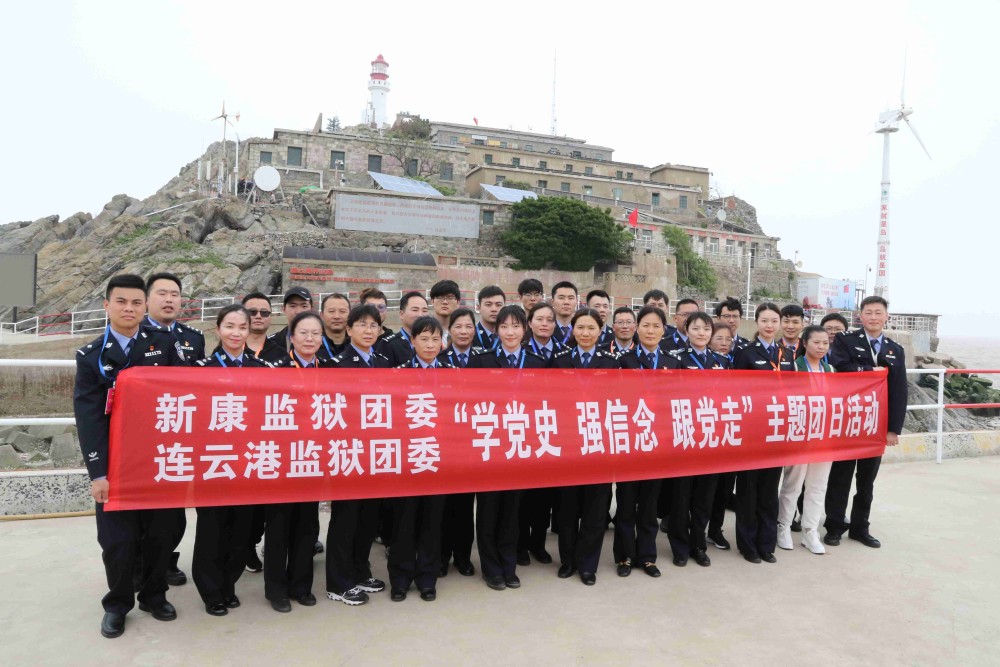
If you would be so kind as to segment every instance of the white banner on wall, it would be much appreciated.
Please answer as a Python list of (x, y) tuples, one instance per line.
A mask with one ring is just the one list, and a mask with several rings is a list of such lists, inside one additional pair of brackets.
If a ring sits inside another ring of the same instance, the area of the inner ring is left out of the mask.
[(361, 231), (381, 233), (397, 233), (478, 239), (480, 210), (478, 205), (435, 200), (346, 194), (337, 194), (334, 228), (342, 230)]

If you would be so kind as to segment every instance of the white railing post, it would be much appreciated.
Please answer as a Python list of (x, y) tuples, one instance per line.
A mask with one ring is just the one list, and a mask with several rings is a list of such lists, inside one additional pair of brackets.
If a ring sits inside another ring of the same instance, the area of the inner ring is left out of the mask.
[(936, 461), (938, 464), (942, 463), (943, 451), (943, 429), (944, 401), (945, 369), (939, 370), (938, 395), (938, 405), (937, 431), (936, 454)]
[(200, 300), (201, 304), (201, 311), (200, 320), (198, 320), (202, 322), (205, 321), (205, 299), (203, 298)]

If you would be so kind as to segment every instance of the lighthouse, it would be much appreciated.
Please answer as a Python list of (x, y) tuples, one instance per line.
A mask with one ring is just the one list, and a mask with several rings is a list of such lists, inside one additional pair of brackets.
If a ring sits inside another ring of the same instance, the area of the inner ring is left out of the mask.
[(367, 115), (367, 124), (378, 129), (386, 128), (386, 103), (389, 86), (387, 69), (388, 65), (381, 53), (371, 63), (372, 68), (368, 88), (370, 92), (370, 98)]

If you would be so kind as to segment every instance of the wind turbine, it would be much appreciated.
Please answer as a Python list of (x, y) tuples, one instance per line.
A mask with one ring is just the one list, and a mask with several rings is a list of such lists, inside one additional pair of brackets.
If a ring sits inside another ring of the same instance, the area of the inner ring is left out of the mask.
[[(226, 113), (225, 102), (223, 101), (221, 114), (210, 121), (223, 119), (223, 144), (222, 148), (223, 156), (223, 164), (218, 181), (218, 193), (221, 198), (223, 186), (222, 178), (225, 173), (228, 179), (227, 165), (226, 134), (226, 129), (227, 125), (233, 126), (235, 132), (235, 127), (229, 120), (229, 114)], [(238, 159), (239, 141), (237, 141), (237, 167), (238, 169)], [(234, 116), (237, 121), (239, 120), (239, 111)], [(238, 140), (239, 135), (237, 134)]]
[(890, 136), (899, 130), (899, 122), (904, 121), (930, 160), (930, 154), (909, 118), (913, 113), (913, 109), (905, 104), (905, 82), (906, 68), (904, 60), (903, 83), (901, 88), (900, 107), (896, 110), (888, 110), (879, 114), (875, 132), (883, 135), (883, 155), (879, 228), (877, 266), (874, 294), (888, 299), (889, 285), (889, 248), (890, 244), (889, 227), (889, 210), (890, 188), (889, 170), (890, 158)]

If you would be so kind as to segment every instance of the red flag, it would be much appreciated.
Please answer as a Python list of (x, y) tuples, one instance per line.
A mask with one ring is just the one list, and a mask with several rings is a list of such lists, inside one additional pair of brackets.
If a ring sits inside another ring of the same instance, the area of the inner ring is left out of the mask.
[(638, 228), (638, 209), (633, 209), (628, 217), (628, 224), (632, 227)]
[(477, 125), (478, 127), (478, 118), (474, 117), (473, 120), (476, 126)]

